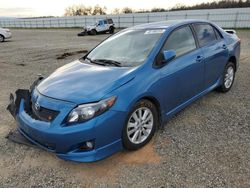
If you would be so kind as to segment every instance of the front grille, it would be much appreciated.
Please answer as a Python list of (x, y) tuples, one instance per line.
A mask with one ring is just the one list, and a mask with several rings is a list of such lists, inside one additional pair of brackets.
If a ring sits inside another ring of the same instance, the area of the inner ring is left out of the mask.
[(35, 109), (35, 104), (33, 103), (32, 102), (31, 107), (30, 114), (32, 118), (36, 119), (37, 120), (48, 122), (50, 122), (54, 120), (57, 116), (59, 113), (59, 111), (57, 111), (45, 108), (41, 106), (38, 108), (40, 109), (36, 108)]

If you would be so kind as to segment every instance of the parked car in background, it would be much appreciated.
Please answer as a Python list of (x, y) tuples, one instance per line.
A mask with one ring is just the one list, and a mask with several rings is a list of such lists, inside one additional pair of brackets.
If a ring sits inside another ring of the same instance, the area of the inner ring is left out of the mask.
[(197, 20), (172, 21), (160, 22), (139, 25), (123, 30), (108, 38), (80, 59), (61, 67), (45, 79), (41, 78), (34, 82), (30, 90), (20, 89), (16, 91), (16, 97), (11, 93), (8, 109), (15, 118), (19, 132), (32, 142), (42, 148), (55, 153), (62, 159), (84, 162), (100, 160), (123, 149), (134, 150), (141, 148), (151, 140), (158, 126), (163, 125), (169, 118), (196, 100), (215, 89), (225, 93), (230, 90), (234, 82), (235, 74), (239, 66), (240, 46), (240, 40), (234, 32), (228, 33), (212, 22)]
[(112, 19), (102, 19), (104, 20), (100, 20), (96, 21), (96, 23), (83, 28), (85, 30), (80, 34), (84, 34), (83, 35), (87, 33), (87, 34), (91, 35), (95, 35), (99, 33), (105, 33), (110, 32), (108, 33), (113, 34), (115, 29), (115, 24), (114, 24)]
[(5, 40), (6, 39), (12, 38), (11, 37), (12, 35), (9, 29), (5, 28), (0, 28), (0, 42), (4, 42)]

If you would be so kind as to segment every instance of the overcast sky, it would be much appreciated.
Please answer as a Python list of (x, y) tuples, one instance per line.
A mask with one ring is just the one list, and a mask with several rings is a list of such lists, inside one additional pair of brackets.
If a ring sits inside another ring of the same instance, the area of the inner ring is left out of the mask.
[(0, 16), (13, 17), (17, 17), (40, 16), (62, 16), (66, 7), (73, 5), (77, 5), (82, 4), (86, 6), (95, 6), (97, 3), (101, 6), (106, 6), (109, 12), (115, 8), (130, 7), (134, 9), (150, 9), (156, 7), (166, 8), (170, 8), (179, 3), (181, 4), (190, 5), (196, 4), (204, 2), (213, 1), (211, 0), (180, 0), (0, 0)]

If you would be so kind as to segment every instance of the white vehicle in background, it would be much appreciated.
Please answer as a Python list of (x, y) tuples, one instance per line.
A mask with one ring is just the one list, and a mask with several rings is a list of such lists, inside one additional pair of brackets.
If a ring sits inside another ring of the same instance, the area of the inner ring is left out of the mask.
[(5, 28), (0, 28), (0, 42), (4, 42), (5, 39), (11, 38), (12, 35), (9, 29)]
[(110, 32), (108, 33), (113, 34), (115, 29), (114, 23), (112, 19), (102, 19), (97, 21), (96, 22), (96, 23), (92, 25), (87, 25), (89, 26), (82, 28), (85, 30), (81, 33), (77, 35), (80, 36), (84, 36), (85, 34), (94, 35), (98, 34), (99, 33), (105, 33)]

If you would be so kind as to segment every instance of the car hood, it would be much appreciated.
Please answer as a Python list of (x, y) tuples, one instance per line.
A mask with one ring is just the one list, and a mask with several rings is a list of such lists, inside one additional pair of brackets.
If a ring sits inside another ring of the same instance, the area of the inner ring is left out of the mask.
[(41, 94), (51, 98), (72, 102), (78, 104), (97, 101), (101, 99), (105, 95), (121, 86), (128, 82), (134, 78), (133, 73), (135, 68), (124, 67), (120, 67), (102, 66), (83, 63), (78, 60), (61, 67), (58, 69), (48, 77), (41, 82), (37, 87), (37, 89)]

